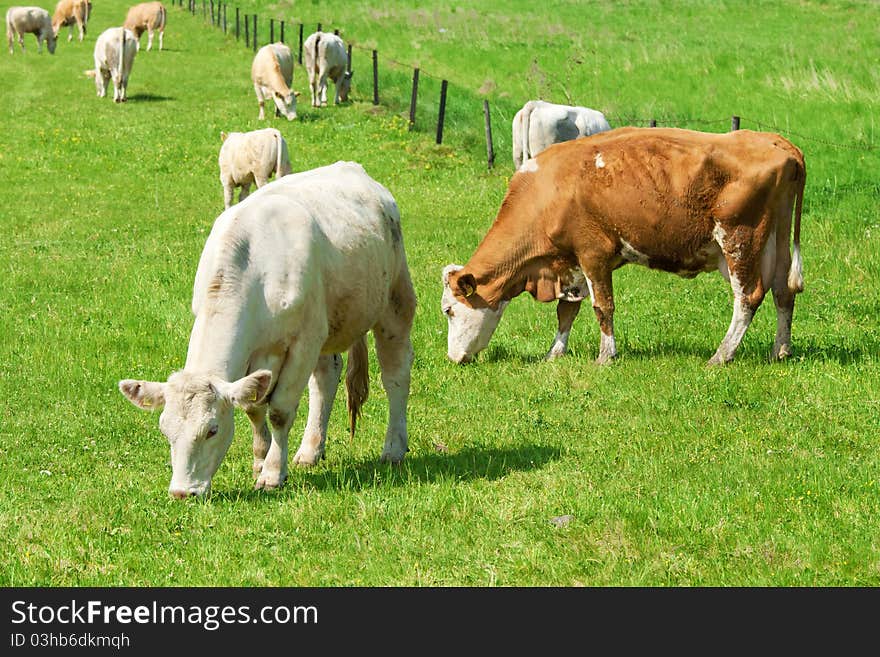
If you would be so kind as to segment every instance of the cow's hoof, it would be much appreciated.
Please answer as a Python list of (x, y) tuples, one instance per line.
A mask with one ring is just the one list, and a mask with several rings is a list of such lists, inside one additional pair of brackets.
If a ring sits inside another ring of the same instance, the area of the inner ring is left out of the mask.
[(707, 367), (714, 367), (723, 366), (728, 363), (733, 359), (729, 358), (726, 358), (719, 353), (717, 352), (712, 356), (706, 364)]
[(407, 449), (402, 449), (397, 448), (395, 449), (387, 449), (383, 451), (380, 457), (380, 463), (389, 463), (393, 465), (398, 465), (403, 462)]
[(300, 448), (293, 457), (293, 463), (299, 466), (306, 467), (310, 467), (318, 464), (318, 463), (324, 456), (323, 451), (313, 451)]
[(284, 484), (287, 476), (261, 474), (258, 478), (254, 485), (254, 490), (267, 490), (265, 491), (280, 489)]
[(787, 359), (791, 354), (790, 348), (788, 344), (784, 344), (779, 347), (774, 349), (770, 359), (773, 361), (781, 361)]
[(563, 357), (567, 352), (563, 350), (556, 350), (552, 349), (545, 355), (545, 360), (550, 361)]
[(607, 365), (613, 362), (615, 355), (613, 354), (600, 353), (598, 357), (596, 358), (595, 363), (598, 365)]

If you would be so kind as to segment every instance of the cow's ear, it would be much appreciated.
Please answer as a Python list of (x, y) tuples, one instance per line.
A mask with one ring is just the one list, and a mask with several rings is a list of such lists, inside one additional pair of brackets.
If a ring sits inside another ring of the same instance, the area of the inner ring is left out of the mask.
[(442, 281), (444, 285), (449, 285), (449, 278), (450, 274), (458, 271), (464, 268), (462, 265), (454, 264), (448, 264), (443, 268), (442, 273)]
[(264, 369), (252, 373), (230, 384), (227, 393), (235, 405), (245, 409), (263, 402), (269, 390), (272, 379), (272, 371)]
[(227, 140), (228, 135), (225, 131), (221, 131), (220, 136), (221, 134), (221, 142), (225, 142), (226, 138)]
[(119, 381), (118, 386), (121, 393), (133, 404), (139, 408), (150, 411), (161, 410), (165, 404), (165, 383), (152, 382), (127, 379)]
[(477, 284), (474, 276), (469, 273), (459, 275), (455, 280), (450, 282), (451, 287), (454, 285), (453, 291), (465, 298), (472, 296), (476, 291)]

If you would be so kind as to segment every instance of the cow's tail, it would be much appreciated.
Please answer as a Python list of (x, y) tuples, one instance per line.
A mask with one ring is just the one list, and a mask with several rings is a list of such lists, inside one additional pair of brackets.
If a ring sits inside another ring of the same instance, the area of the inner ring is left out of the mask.
[(160, 4), (160, 18), (159, 23), (156, 27), (161, 31), (165, 29), (166, 23), (166, 9), (164, 4)]
[(805, 166), (802, 156), (798, 161), (797, 183), (796, 199), (794, 217), (792, 262), (789, 269), (787, 282), (789, 290), (793, 293), (803, 292), (804, 288), (804, 283), (802, 267), (802, 260), (800, 250), (800, 235), (803, 200), (806, 176)]
[(369, 363), (365, 334), (349, 348), (345, 381), (346, 385), (347, 401), (349, 419), (350, 437), (354, 437), (357, 420), (361, 413), (361, 407), (366, 402), (369, 391)]
[(316, 76), (319, 72), (319, 46), (321, 38), (321, 32), (317, 32), (314, 47), (314, 52), (313, 67), (314, 73)]
[(286, 141), (278, 130), (276, 130), (276, 166), (275, 173), (277, 179), (291, 173), (289, 154)]
[(121, 84), (124, 67), (125, 50), (126, 42), (126, 29), (123, 25), (121, 29), (121, 36), (119, 54), (117, 65), (116, 78), (119, 82)]

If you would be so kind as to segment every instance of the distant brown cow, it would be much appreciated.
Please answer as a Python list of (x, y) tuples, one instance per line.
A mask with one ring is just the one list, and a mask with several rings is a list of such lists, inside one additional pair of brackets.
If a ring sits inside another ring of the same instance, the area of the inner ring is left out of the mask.
[(129, 9), (123, 26), (132, 31), (136, 36), (139, 50), (139, 39), (146, 30), (148, 34), (147, 51), (151, 50), (154, 36), (154, 32), (158, 31), (159, 37), (159, 51), (163, 49), (164, 30), (166, 26), (166, 10), (162, 2), (154, 1), (134, 5)]
[[(590, 297), (602, 332), (597, 362), (606, 363), (616, 356), (613, 322), (612, 271), (631, 262), (689, 277), (716, 269), (730, 282), (735, 298), (730, 328), (709, 363), (715, 365), (730, 362), (766, 292), (772, 289), (777, 313), (777, 331), (771, 356), (784, 359), (790, 352), (791, 326), (795, 295), (803, 289), (799, 234), (806, 172), (802, 151), (779, 135), (742, 130), (721, 135), (677, 129), (622, 128), (550, 146), (515, 173), (494, 223), (465, 266), (449, 265), (443, 271), (442, 309), (448, 318), (448, 357), (466, 363), (487, 345), (508, 301), (526, 290), (541, 302), (558, 300), (559, 332), (548, 358), (564, 353), (570, 327), (583, 299)], [(789, 251), (794, 210), (794, 253)]]
[(73, 37), (73, 28), (76, 24), (79, 34), (79, 41), (83, 41), (86, 32), (88, 20), (90, 16), (92, 4), (89, 0), (60, 0), (56, 6), (52, 21), (53, 34), (57, 38), (61, 28), (67, 25), (68, 29), (68, 41), (71, 41)]

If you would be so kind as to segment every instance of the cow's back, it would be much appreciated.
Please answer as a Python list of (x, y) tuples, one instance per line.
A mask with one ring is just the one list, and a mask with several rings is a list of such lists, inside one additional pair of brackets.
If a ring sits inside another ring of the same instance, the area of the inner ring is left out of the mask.
[(406, 265), (397, 204), (388, 190), (368, 176), (359, 164), (348, 162), (339, 163), (283, 177), (264, 186), (217, 218), (203, 252), (194, 286), (193, 311), (196, 315), (227, 297), (257, 297), (266, 340), (278, 339), (307, 312), (326, 310), (331, 339), (325, 350), (334, 353), (346, 350), (354, 339), (370, 329), (389, 302), (389, 289)]
[(251, 73), (253, 82), (271, 88), (274, 77), (279, 73), (288, 87), (292, 84), (293, 63), (290, 49), (282, 43), (274, 43), (265, 45), (259, 49), (253, 60)]
[(229, 133), (222, 145), (218, 159), (220, 168), (222, 173), (231, 177), (235, 184), (249, 183), (254, 182), (254, 174), (259, 173), (267, 178), (275, 170), (278, 159), (278, 148), (282, 138), (279, 131), (273, 128), (266, 128), (245, 133), (237, 132)]

